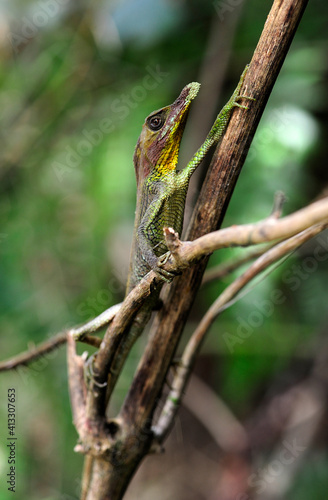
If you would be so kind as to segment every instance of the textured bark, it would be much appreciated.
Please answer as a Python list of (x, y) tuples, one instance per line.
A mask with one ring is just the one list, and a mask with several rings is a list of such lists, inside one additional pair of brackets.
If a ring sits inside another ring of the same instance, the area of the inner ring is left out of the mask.
[(92, 478), (86, 500), (113, 500), (122, 498), (129, 484), (131, 478), (135, 471), (135, 467), (138, 465), (137, 463), (123, 466), (117, 466), (113, 465), (107, 461), (95, 458), (92, 471)]

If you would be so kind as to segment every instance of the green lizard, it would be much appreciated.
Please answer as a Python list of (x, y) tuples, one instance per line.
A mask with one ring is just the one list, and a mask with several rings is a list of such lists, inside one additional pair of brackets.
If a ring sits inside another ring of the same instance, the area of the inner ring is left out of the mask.
[[(204, 142), (183, 170), (177, 171), (179, 149), (191, 102), (196, 97), (201, 84), (194, 82), (186, 85), (174, 103), (150, 114), (146, 119), (134, 153), (134, 164), (137, 182), (137, 200), (133, 242), (131, 251), (130, 266), (126, 291), (126, 296), (142, 278), (152, 269), (161, 272), (161, 264), (157, 259), (167, 251), (163, 238), (163, 227), (171, 227), (181, 235), (186, 197), (189, 183), (192, 174), (200, 164), (211, 147), (221, 139), (228, 123), (234, 107), (248, 108), (236, 102), (242, 98), (251, 99), (246, 96), (240, 95), (240, 89), (247, 71), (246, 67), (234, 92), (217, 117), (209, 133)], [(80, 339), (87, 333), (92, 333), (109, 323), (116, 311), (118, 306), (113, 306), (116, 310), (109, 309), (93, 320), (71, 331), (75, 339)]]
[(217, 143), (222, 136), (232, 113), (234, 107), (248, 108), (239, 104), (237, 100), (245, 96), (238, 95), (247, 70), (247, 66), (242, 75), (238, 85), (229, 101), (220, 112), (205, 141), (185, 168), (179, 172), (176, 168), (178, 160), (179, 149), (191, 102), (196, 96), (200, 87), (199, 83), (194, 82), (186, 85), (174, 103), (150, 114), (146, 119), (134, 153), (134, 163), (137, 181), (137, 202), (132, 250), (131, 249), (130, 266), (126, 294), (141, 280), (144, 275), (152, 269), (160, 270), (161, 265), (157, 259), (167, 251), (163, 238), (163, 227), (171, 227), (181, 235), (186, 197), (190, 179), (193, 173), (200, 164), (213, 144)]

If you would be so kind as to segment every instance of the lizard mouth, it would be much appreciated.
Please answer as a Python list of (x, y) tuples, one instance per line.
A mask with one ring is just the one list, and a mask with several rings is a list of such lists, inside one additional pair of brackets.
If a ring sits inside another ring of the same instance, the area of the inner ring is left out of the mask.
[(199, 91), (200, 87), (200, 83), (196, 82), (191, 82), (183, 88), (180, 94), (180, 95), (175, 102), (176, 103), (181, 99), (185, 101), (186, 102), (191, 102), (197, 95)]
[(167, 107), (168, 113), (165, 125), (161, 131), (160, 135), (160, 139), (164, 138), (168, 134), (175, 136), (182, 136), (188, 114), (189, 108), (192, 101), (197, 95), (201, 85), (197, 82), (191, 82), (183, 88), (180, 94), (176, 100), (171, 105)]

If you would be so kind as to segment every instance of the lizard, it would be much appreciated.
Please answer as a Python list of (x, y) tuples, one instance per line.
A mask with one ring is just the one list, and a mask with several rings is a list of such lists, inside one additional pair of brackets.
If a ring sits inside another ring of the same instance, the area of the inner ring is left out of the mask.
[[(207, 154), (210, 148), (222, 138), (234, 108), (239, 107), (245, 109), (249, 109), (237, 101), (242, 98), (253, 99), (244, 95), (240, 95), (240, 90), (249, 66), (245, 67), (238, 84), (230, 99), (221, 110), (205, 140), (184, 169), (177, 170), (178, 157), (181, 140), (185, 127), (191, 102), (197, 95), (201, 85), (196, 82), (190, 83), (184, 87), (176, 100), (170, 105), (162, 108), (151, 113), (146, 119), (136, 146), (133, 159), (137, 184), (137, 197), (133, 241), (131, 251), (129, 271), (125, 296), (130, 292), (143, 277), (152, 269), (161, 273), (163, 259), (159, 260), (167, 251), (163, 238), (163, 227), (171, 227), (181, 236), (185, 204), (190, 178)], [(86, 333), (93, 333), (110, 322), (119, 308), (119, 304), (110, 308), (96, 318), (81, 326), (70, 330), (76, 340), (83, 338)]]
[(248, 108), (238, 103), (239, 98), (247, 97), (238, 95), (248, 67), (246, 67), (232, 96), (217, 117), (214, 124), (204, 142), (184, 169), (177, 170), (179, 150), (191, 102), (196, 96), (200, 88), (200, 83), (193, 82), (185, 86), (174, 103), (150, 114), (146, 119), (136, 146), (134, 156), (134, 163), (137, 182), (137, 201), (133, 240), (126, 293), (130, 291), (151, 268), (161, 272), (161, 266), (165, 259), (158, 260), (167, 250), (163, 238), (163, 227), (172, 227), (180, 236), (182, 229), (186, 197), (191, 176), (207, 154), (210, 148), (220, 140), (224, 133), (234, 107)]

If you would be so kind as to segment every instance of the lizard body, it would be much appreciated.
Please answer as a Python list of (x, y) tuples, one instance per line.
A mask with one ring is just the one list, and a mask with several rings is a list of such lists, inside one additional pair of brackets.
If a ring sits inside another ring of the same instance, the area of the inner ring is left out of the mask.
[(133, 242), (131, 252), (129, 276), (126, 290), (127, 294), (149, 270), (157, 266), (158, 257), (167, 252), (163, 240), (163, 227), (173, 227), (179, 232), (181, 231), (188, 184), (176, 170), (180, 144), (186, 121), (191, 101), (197, 95), (200, 85), (194, 82), (184, 87), (180, 95), (174, 103), (150, 114), (146, 119), (136, 146), (134, 156), (134, 161), (137, 183), (137, 200)]
[(213, 144), (217, 143), (224, 133), (234, 107), (244, 107), (236, 101), (242, 97), (239, 93), (247, 68), (247, 66), (242, 75), (238, 85), (230, 99), (218, 115), (207, 137), (204, 142), (184, 169), (177, 172), (178, 153), (191, 102), (196, 96), (200, 87), (199, 83), (193, 82), (184, 87), (179, 96), (174, 103), (150, 114), (146, 119), (134, 153), (134, 161), (137, 183), (137, 199), (133, 241), (130, 260), (130, 266), (126, 294), (141, 280), (144, 275), (152, 269), (159, 269), (158, 258), (167, 251), (163, 238), (163, 227), (171, 227), (181, 235), (186, 197), (191, 176), (202, 161)]

